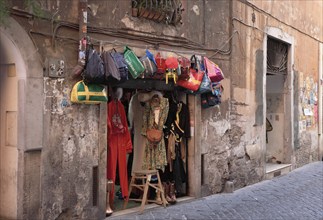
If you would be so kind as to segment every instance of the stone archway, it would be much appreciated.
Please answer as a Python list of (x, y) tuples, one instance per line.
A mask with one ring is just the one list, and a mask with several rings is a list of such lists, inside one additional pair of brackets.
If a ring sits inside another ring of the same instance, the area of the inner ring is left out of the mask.
[(4, 27), (0, 27), (0, 46), (1, 50), (0, 59), (1, 69), (0, 73), (1, 79), (0, 90), (1, 116), (0, 120), (1, 126), (1, 131), (0, 141), (1, 145), (0, 158), (0, 217), (19, 219), (34, 217), (39, 216), (40, 202), (40, 156), (43, 143), (43, 70), (40, 60), (39, 55), (30, 38), (26, 32), (13, 18), (8, 18), (8, 26)]

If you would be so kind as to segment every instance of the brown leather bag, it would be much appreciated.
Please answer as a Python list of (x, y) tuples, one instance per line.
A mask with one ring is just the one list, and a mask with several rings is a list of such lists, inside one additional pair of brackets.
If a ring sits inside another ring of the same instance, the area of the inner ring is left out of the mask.
[(146, 133), (147, 135), (147, 139), (151, 142), (156, 144), (160, 142), (161, 141), (163, 132), (159, 130), (155, 129), (148, 129)]

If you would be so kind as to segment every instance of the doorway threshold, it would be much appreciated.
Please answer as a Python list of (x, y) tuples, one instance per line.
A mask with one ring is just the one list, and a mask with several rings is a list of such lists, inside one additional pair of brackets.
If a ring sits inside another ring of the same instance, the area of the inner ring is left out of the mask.
[[(131, 214), (135, 214), (139, 213), (139, 210), (140, 206), (132, 208), (131, 208), (118, 211), (114, 212), (113, 213), (111, 216), (105, 218), (105, 220), (109, 220), (110, 218), (119, 217), (125, 215)], [(194, 197), (189, 196), (185, 196), (183, 197), (177, 198), (177, 200), (176, 204), (172, 205), (166, 205), (169, 206), (173, 206), (179, 203), (190, 201), (194, 200), (196, 198)], [(153, 203), (150, 203), (152, 204), (146, 204), (145, 207), (144, 212), (151, 209), (159, 207), (164, 208), (162, 207), (164, 206)]]
[(291, 164), (284, 164), (270, 163), (266, 163), (266, 180), (271, 179), (275, 177), (289, 173), (291, 170)]

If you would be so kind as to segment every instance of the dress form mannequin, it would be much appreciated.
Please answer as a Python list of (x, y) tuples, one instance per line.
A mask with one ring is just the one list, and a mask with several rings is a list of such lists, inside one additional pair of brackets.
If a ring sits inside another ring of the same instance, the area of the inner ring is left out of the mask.
[[(143, 124), (141, 134), (146, 137), (148, 129), (152, 129), (153, 128), (162, 131), (165, 122), (168, 114), (169, 106), (168, 99), (164, 98), (160, 92), (154, 91), (150, 93), (150, 100), (145, 103), (145, 108), (143, 116)], [(166, 153), (164, 138), (162, 138), (160, 142), (156, 144), (150, 143), (146, 138), (144, 157), (143, 162), (142, 169), (146, 170), (153, 169), (159, 169), (164, 170), (167, 164)]]

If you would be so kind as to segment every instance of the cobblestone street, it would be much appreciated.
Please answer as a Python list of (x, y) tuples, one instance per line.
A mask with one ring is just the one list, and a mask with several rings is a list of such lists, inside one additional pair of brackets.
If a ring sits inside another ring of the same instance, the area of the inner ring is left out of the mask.
[(119, 216), (112, 216), (106, 219), (123, 219), (121, 220), (130, 219), (203, 219), (262, 219), (267, 220), (280, 219), (285, 220), (290, 219), (309, 220), (307, 219), (323, 220), (323, 162), (315, 162), (294, 170), (286, 175), (278, 177), (268, 180), (240, 189), (228, 194), (217, 194), (188, 202), (185, 202), (165, 208), (159, 207), (144, 211), (143, 214), (136, 213)]

